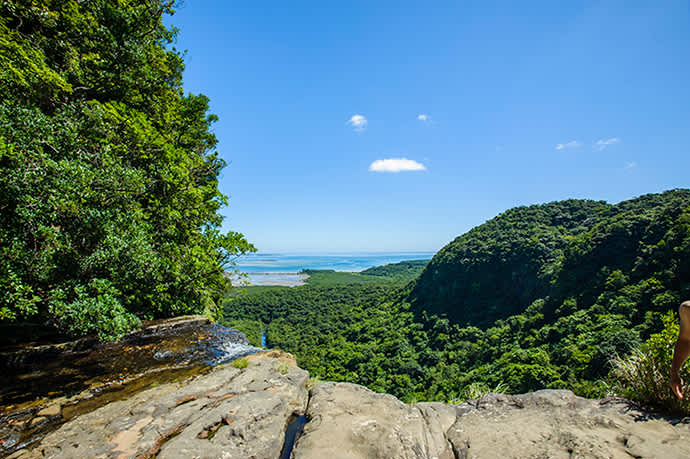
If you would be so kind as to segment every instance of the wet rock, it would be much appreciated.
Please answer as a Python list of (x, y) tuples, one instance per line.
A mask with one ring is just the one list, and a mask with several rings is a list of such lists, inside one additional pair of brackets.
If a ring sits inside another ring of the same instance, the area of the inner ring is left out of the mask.
[(51, 403), (51, 404), (43, 408), (37, 412), (37, 416), (52, 417), (59, 416), (61, 412), (61, 407), (59, 403)]
[(34, 418), (30, 421), (29, 425), (31, 428), (35, 428), (44, 424), (48, 422), (48, 418), (43, 416), (38, 416)]
[[(246, 336), (238, 331), (210, 323), (206, 317), (187, 316), (146, 323), (142, 328), (113, 343), (99, 343), (90, 338), (62, 344), (18, 347), (0, 351), (0, 457), (13, 452), (15, 448), (31, 444), (59, 426), (63, 422), (116, 400), (124, 399), (150, 387), (208, 372), (210, 367), (260, 350), (249, 345)], [(37, 415), (41, 421), (19, 422)]]
[(108, 457), (210, 458), (223, 457), (264, 458), (278, 457), (282, 448), (285, 429), (292, 415), (305, 413), (308, 396), (307, 389), (308, 373), (296, 367), (293, 356), (280, 352), (273, 351), (252, 357), (247, 368), (240, 370), (229, 365), (217, 368), (209, 374), (178, 383), (164, 384), (139, 393), (126, 400), (117, 401), (75, 418), (44, 438), (34, 449), (21, 451), (12, 456), (19, 458), (42, 457), (66, 458), (103, 456)]

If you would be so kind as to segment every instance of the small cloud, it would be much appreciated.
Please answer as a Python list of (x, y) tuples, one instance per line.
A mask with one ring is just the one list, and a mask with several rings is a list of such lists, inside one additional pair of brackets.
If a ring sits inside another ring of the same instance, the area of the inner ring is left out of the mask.
[(346, 124), (347, 124), (351, 125), (354, 129), (356, 131), (362, 131), (366, 129), (368, 121), (367, 120), (363, 115), (355, 114), (348, 120)]
[(417, 117), (417, 119), (423, 122), (427, 122), (431, 121), (431, 117), (425, 114), (419, 114)]
[(567, 148), (576, 148), (582, 145), (581, 144), (581, 143), (575, 140), (574, 140), (564, 144), (558, 144), (556, 147), (557, 150), (561, 150)]
[(380, 159), (373, 162), (369, 167), (369, 171), (374, 172), (390, 172), (395, 173), (403, 171), (423, 171), (427, 168), (422, 164), (418, 162), (404, 158), (390, 158), (388, 159)]
[(617, 138), (611, 138), (607, 139), (601, 139), (597, 141), (594, 145), (594, 149), (597, 151), (601, 151), (603, 150), (608, 146), (619, 142), (620, 140)]
[(626, 162), (626, 164), (625, 168), (628, 169), (635, 168), (637, 165), (637, 163), (633, 161), (634, 162)]

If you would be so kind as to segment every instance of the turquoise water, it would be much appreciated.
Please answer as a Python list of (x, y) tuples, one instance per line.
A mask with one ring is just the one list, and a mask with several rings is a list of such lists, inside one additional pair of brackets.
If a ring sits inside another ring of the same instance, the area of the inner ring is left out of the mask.
[(246, 273), (295, 273), (307, 269), (328, 269), (338, 271), (357, 272), (371, 267), (408, 260), (424, 260), (433, 258), (434, 252), (397, 252), (395, 253), (363, 253), (329, 254), (320, 255), (260, 253), (246, 255), (238, 258), (236, 269)]

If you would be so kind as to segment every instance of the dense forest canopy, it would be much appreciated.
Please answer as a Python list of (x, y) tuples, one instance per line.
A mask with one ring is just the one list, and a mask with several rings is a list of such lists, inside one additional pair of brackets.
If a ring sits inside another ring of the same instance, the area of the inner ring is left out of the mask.
[(389, 278), (398, 281), (405, 282), (416, 278), (426, 266), (429, 262), (429, 260), (412, 260), (408, 261), (405, 261), (378, 266), (366, 269), (360, 272), (361, 275), (370, 276), (375, 276), (383, 278)]
[[(613, 357), (626, 355), (673, 320), (668, 314), (690, 295), (690, 190), (676, 190), (641, 197), (613, 205), (602, 202), (572, 200), (512, 209), (452, 241), (432, 259), (418, 278), (407, 285), (384, 284), (312, 286), (251, 291), (246, 295), (234, 295), (225, 300), (225, 319), (249, 321), (266, 332), (267, 344), (295, 353), (301, 366), (323, 378), (361, 383), (373, 389), (392, 393), (406, 400), (455, 400), (474, 397), (483, 391), (499, 389), (517, 393), (544, 388), (568, 388), (583, 396), (603, 396), (611, 392), (614, 384), (608, 377)], [(404, 266), (390, 266), (373, 271), (393, 274)]]
[(511, 209), (454, 240), (435, 255), (418, 280), (411, 285), (405, 299), (417, 311), (444, 315), (456, 323), (487, 327), (496, 320), (524, 311), (534, 300), (549, 298), (549, 304), (556, 308), (570, 297), (582, 304), (591, 305), (606, 288), (606, 280), (615, 272), (625, 273), (625, 283), (655, 276), (669, 289), (676, 293), (674, 302), (682, 295), (689, 295), (687, 257), (683, 258), (683, 215), (690, 203), (690, 190), (679, 190), (653, 195), (648, 195), (614, 205), (593, 201), (571, 200)]
[(221, 218), (218, 211), (228, 200), (218, 189), (218, 173), (225, 164), (216, 151), (216, 139), (209, 127), (217, 118), (208, 113), (208, 100), (204, 95), (184, 94), (182, 83), (183, 57), (173, 46), (176, 29), (164, 27), (162, 16), (173, 13), (174, 1), (146, 0), (105, 1), (41, 0), (29, 2), (5, 1), (0, 2), (0, 243), (0, 324), (46, 323), (71, 336), (97, 332), (104, 339), (118, 336), (138, 323), (139, 318), (153, 318), (193, 312), (213, 314), (228, 285), (222, 268), (234, 255), (253, 249), (239, 232), (220, 232)]

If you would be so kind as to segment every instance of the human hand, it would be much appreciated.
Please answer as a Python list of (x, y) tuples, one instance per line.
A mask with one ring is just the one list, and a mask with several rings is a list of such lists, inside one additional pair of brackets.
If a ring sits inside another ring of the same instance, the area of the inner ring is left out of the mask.
[(671, 389), (675, 396), (679, 398), (679, 399), (683, 399), (683, 381), (679, 374), (675, 373), (671, 375), (670, 383)]

